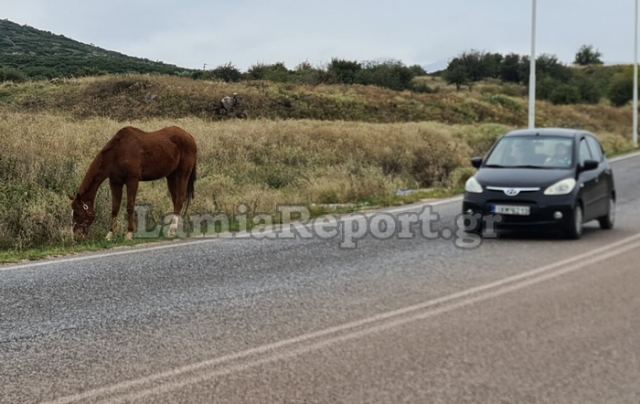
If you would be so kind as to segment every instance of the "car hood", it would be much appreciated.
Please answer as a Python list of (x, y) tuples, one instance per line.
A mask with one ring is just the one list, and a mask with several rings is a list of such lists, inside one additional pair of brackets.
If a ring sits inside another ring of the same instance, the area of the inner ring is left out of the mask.
[(511, 187), (536, 187), (545, 188), (565, 178), (573, 178), (575, 175), (573, 169), (538, 169), (516, 168), (481, 168), (476, 175), (476, 178), (482, 186)]

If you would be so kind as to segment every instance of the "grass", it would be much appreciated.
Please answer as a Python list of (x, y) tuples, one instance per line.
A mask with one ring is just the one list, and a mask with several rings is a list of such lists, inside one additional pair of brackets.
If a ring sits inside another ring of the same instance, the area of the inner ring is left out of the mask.
[[(339, 214), (377, 207), (402, 204), (455, 194), (474, 170), (468, 164), (470, 156), (482, 155), (500, 135), (526, 122), (526, 103), (516, 88), (502, 89), (495, 83), (478, 84), (473, 92), (457, 92), (428, 83), (438, 90), (430, 94), (391, 91), (368, 86), (306, 86), (255, 82), (235, 84), (195, 81), (186, 79), (137, 75), (0, 85), (0, 249), (0, 263), (129, 245), (121, 240), (114, 243), (102, 242), (109, 222), (110, 194), (105, 183), (97, 199), (98, 218), (86, 243), (73, 243), (70, 232), (70, 208), (67, 195), (75, 192), (91, 160), (118, 129), (129, 124), (149, 131), (177, 124), (194, 135), (199, 147), (198, 179), (191, 213), (233, 213), (240, 203), (249, 206), (249, 215), (275, 214), (278, 204), (301, 204), (310, 208), (312, 215)], [(603, 104), (562, 106), (539, 103), (539, 126), (565, 126), (595, 130), (610, 155), (622, 153), (633, 148), (626, 133), (631, 111)], [(250, 105), (251, 120), (214, 120), (207, 112), (210, 105), (229, 92), (238, 91)], [(137, 203), (151, 205), (153, 220), (158, 220), (171, 209), (165, 181), (142, 183)], [(397, 196), (400, 189), (420, 190), (409, 195)]]
[(127, 241), (121, 237), (111, 242), (96, 240), (80, 243), (74, 243), (67, 245), (58, 245), (46, 246), (24, 249), (18, 249), (0, 250), (0, 264), (19, 263), (17, 262), (42, 260), (77, 254), (101, 251), (113, 249), (131, 247), (148, 243), (162, 241), (159, 239), (151, 239)]
[[(383, 123), (432, 121), (449, 124), (462, 124), (493, 123), (521, 127), (527, 124), (527, 105), (522, 87), (494, 82), (481, 83), (475, 86), (473, 91), (455, 91), (437, 78), (425, 78), (427, 84), (438, 90), (432, 93), (400, 92), (372, 86), (352, 85), (303, 85), (257, 81), (234, 83), (195, 80), (171, 76), (135, 75), (121, 75), (65, 80), (30, 82), (19, 84), (7, 83), (0, 85), (0, 106), (13, 111), (63, 113), (79, 118), (104, 117), (120, 121), (154, 118), (174, 118), (194, 117), (206, 120), (218, 120), (214, 111), (222, 97), (238, 92), (251, 118), (280, 119), (338, 120)], [(608, 104), (557, 106), (541, 101), (538, 106), (538, 122), (541, 127), (564, 126), (578, 127), (598, 132), (624, 133), (632, 116), (630, 108), (614, 108)]]

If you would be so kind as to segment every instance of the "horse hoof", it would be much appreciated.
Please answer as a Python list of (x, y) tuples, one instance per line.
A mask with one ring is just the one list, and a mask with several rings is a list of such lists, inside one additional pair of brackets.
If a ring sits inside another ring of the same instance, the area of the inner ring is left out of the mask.
[(131, 232), (127, 232), (126, 236), (126, 240), (128, 241), (132, 241), (133, 239), (133, 233)]
[(113, 232), (109, 231), (111, 232), (108, 232), (105, 238), (105, 240), (110, 242), (111, 241), (113, 240)]

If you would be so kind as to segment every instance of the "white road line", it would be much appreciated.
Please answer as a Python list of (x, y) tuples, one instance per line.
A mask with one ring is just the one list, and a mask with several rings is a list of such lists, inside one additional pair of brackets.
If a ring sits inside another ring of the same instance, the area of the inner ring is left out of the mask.
[(349, 333), (321, 340), (317, 342), (270, 355), (243, 363), (228, 366), (223, 368), (192, 376), (179, 381), (168, 381), (156, 386), (139, 391), (130, 392), (118, 397), (108, 399), (108, 403), (130, 402), (150, 396), (166, 393), (188, 386), (208, 381), (216, 377), (222, 376), (247, 370), (263, 364), (293, 358), (300, 355), (321, 349), (334, 344), (360, 338), (446, 313), (510, 293), (582, 269), (591, 265), (638, 248), (640, 243), (636, 242), (604, 254), (589, 261), (579, 263), (548, 273), (494, 290), (487, 293), (454, 302), (450, 304), (429, 309), (419, 312), (410, 316), (391, 320)]
[[(69, 263), (114, 256), (144, 253), (154, 251), (191, 246), (201, 244), (216, 242), (226, 237), (219, 237), (183, 242), (178, 242), (171, 244), (141, 246), (119, 251), (114, 251), (97, 254), (91, 254), (65, 258), (48, 260), (31, 263), (18, 264), (6, 266), (0, 266), (0, 271), (7, 271), (11, 270), (33, 268), (47, 265)], [(462, 196), (460, 195), (451, 198), (430, 202), (415, 204), (392, 208), (385, 208), (372, 212), (364, 213), (370, 215), (376, 213), (399, 213), (413, 210), (428, 206), (440, 206), (458, 202), (462, 200)], [(609, 159), (610, 162), (617, 162), (636, 157), (640, 157), (640, 151), (628, 154)], [(354, 219), (355, 215), (348, 215), (340, 218), (340, 220), (348, 221)], [(292, 224), (293, 229), (298, 229), (309, 225), (303, 224)], [(239, 234), (232, 238), (247, 238), (249, 234), (244, 235)], [(263, 234), (272, 233), (277, 230), (267, 230)]]
[[(580, 268), (591, 263), (598, 262), (633, 248), (638, 248), (640, 237), (640, 233), (576, 256), (486, 284), (414, 305), (391, 311), (382, 313), (363, 319), (347, 323), (242, 351), (199, 362), (158, 373), (60, 398), (53, 400), (48, 404), (65, 404), (115, 394), (126, 394), (126, 391), (138, 387), (145, 388), (145, 384), (162, 382), (164, 384), (171, 380), (189, 373), (199, 371), (205, 371), (209, 368), (252, 356), (269, 353), (278, 349), (284, 349), (291, 346), (324, 337), (330, 340), (343, 337), (334, 337), (331, 335), (344, 332), (359, 333), (358, 328), (382, 321), (402, 321), (394, 318), (409, 315), (414, 312), (431, 308), (463, 299), (474, 301), (484, 296), (483, 300), (488, 299), (485, 295), (473, 297), (483, 292), (498, 293), (492, 289), (507, 288), (512, 284), (521, 281), (525, 282), (534, 281), (539, 276), (556, 276), (554, 270), (564, 273), (570, 268)], [(454, 303), (452, 307), (456, 308), (458, 303)]]

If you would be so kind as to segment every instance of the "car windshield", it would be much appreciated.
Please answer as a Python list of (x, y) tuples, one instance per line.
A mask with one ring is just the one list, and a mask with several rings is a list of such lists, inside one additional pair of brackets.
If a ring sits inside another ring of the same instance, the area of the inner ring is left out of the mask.
[(513, 136), (501, 139), (485, 162), (485, 167), (504, 168), (570, 168), (573, 164), (573, 139), (561, 137), (543, 136)]

